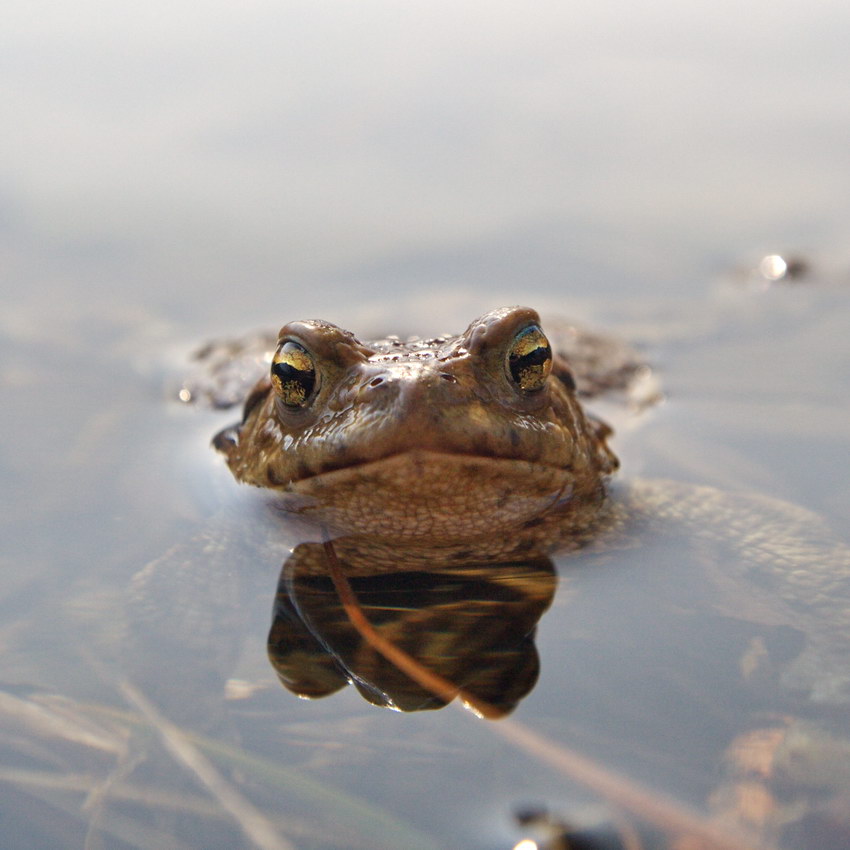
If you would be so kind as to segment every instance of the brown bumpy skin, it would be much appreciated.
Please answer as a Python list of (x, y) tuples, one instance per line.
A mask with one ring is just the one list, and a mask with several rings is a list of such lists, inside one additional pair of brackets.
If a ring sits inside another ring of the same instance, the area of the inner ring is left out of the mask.
[[(535, 310), (516, 307), (495, 310), (474, 321), (463, 334), (426, 340), (362, 342), (337, 326), (319, 321), (293, 322), (281, 329), (280, 342), (292, 341), (308, 352), (315, 366), (314, 385), (300, 408), (284, 402), (280, 381), (261, 380), (247, 399), (243, 424), (219, 437), (217, 443), (237, 480), (280, 492), (288, 509), (310, 512), (340, 531), (414, 543), (453, 543), (528, 528), (550, 514), (577, 528), (586, 528), (604, 500), (603, 480), (617, 468), (617, 460), (605, 443), (605, 429), (583, 414), (568, 366), (553, 352), (541, 385), (538, 366), (511, 371), (510, 353), (525, 354), (531, 347), (523, 333), (541, 323)], [(531, 390), (519, 385), (529, 379)]]

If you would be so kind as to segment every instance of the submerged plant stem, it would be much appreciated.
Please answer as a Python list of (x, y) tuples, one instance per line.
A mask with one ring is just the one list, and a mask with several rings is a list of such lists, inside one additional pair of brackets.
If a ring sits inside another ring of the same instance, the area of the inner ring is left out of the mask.
[(218, 802), (238, 823), (247, 837), (261, 850), (294, 850), (293, 845), (279, 834), (265, 816), (261, 813), (221, 775), (215, 767), (177, 727), (165, 718), (147, 698), (133, 685), (126, 681), (121, 683), (121, 690), (125, 697), (148, 721), (157, 731), (164, 746), (175, 759), (194, 774)]

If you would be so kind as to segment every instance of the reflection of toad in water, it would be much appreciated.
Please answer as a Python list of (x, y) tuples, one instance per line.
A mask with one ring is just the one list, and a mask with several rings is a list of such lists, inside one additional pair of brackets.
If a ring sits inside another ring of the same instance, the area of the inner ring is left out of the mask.
[[(550, 560), (542, 559), (530, 562), (434, 569), (417, 568), (371, 574), (352, 572), (350, 564), (344, 564), (350, 585), (369, 622), (380, 634), (428, 670), (457, 686), (458, 691), (507, 715), (531, 689), (537, 680), (539, 663), (534, 641), (535, 625), (552, 600), (557, 581)], [(325, 553), (321, 544), (302, 544), (295, 550), (281, 572), (268, 645), (269, 657), (283, 685), (300, 696), (319, 697), (333, 693), (351, 681), (369, 702), (406, 711), (441, 708), (445, 701), (408, 677), (365, 640), (350, 621), (324, 564)], [(336, 541), (336, 550), (345, 553), (345, 541)]]

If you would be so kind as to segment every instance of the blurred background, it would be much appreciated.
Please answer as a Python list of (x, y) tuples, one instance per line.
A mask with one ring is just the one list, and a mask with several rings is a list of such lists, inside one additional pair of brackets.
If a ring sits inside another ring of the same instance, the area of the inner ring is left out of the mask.
[(3, 297), (57, 314), (135, 305), (203, 331), (319, 314), (342, 320), (352, 309), (393, 299), (470, 291), (522, 301), (522, 291), (572, 295), (677, 294), (736, 262), (784, 249), (842, 252), (850, 223), (849, 10), (836, 0), (678, 3), (658, 0), (636, 5), (590, 2), (331, 2), (123, 2), (8, 2), (5, 7), (0, 66), (0, 250)]

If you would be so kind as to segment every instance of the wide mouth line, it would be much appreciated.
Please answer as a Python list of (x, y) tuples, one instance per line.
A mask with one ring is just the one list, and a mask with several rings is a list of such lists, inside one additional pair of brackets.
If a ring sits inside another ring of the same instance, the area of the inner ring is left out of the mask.
[(357, 473), (365, 471), (370, 467), (378, 467), (396, 461), (418, 457), (424, 459), (430, 457), (461, 463), (492, 463), (510, 465), (517, 465), (548, 470), (562, 471), (566, 468), (559, 465), (517, 458), (462, 452), (441, 451), (432, 449), (411, 449), (403, 451), (397, 451), (378, 457), (333, 467), (329, 467), (314, 473), (291, 481), (290, 486), (330, 476), (343, 476), (348, 473)]

